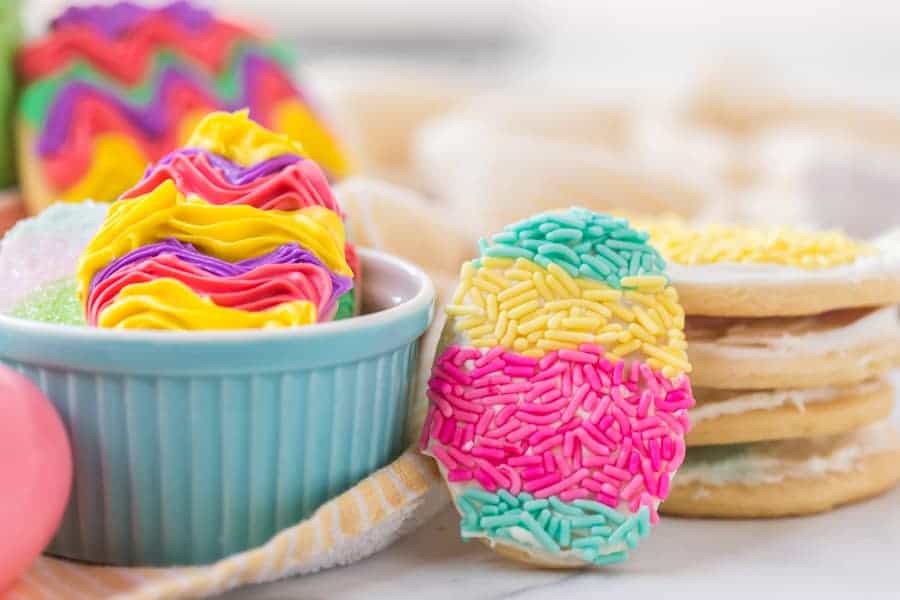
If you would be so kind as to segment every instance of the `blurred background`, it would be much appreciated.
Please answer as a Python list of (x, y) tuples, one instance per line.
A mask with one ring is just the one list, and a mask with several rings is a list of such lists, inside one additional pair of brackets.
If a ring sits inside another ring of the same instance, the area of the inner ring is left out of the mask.
[[(237, 19), (260, 24), (301, 49), (303, 78), (356, 150), (362, 172), (413, 188), (434, 204), (471, 217), (467, 226), (476, 234), (533, 210), (576, 203), (598, 208), (670, 211), (702, 219), (755, 221), (841, 227), (859, 235), (874, 235), (900, 223), (900, 53), (900, 4), (889, 0), (707, 1), (502, 0), (408, 1), (398, 0), (198, 0), (200, 4)], [(62, 0), (24, 0), (25, 35), (38, 36), (52, 16), (69, 3)]]
[[(387, 57), (399, 60), (435, 60), (482, 66), (504, 64), (501, 72), (492, 69), (492, 75), (551, 78), (593, 87), (616, 86), (633, 87), (676, 86), (724, 60), (738, 60), (777, 70), (772, 76), (800, 87), (831, 96), (859, 100), (895, 102), (900, 98), (900, 36), (900, 5), (889, 0), (799, 0), (795, 1), (685, 0), (681, 2), (606, 0), (423, 0), (416, 2), (397, 0), (199, 0), (199, 4), (264, 25), (302, 47), (310, 58), (360, 58)], [(63, 0), (24, 0), (28, 33), (40, 32), (50, 17), (71, 2)]]

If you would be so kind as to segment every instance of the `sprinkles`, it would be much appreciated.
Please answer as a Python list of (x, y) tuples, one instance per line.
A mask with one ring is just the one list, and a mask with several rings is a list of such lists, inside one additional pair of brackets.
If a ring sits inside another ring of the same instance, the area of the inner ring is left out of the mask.
[(833, 231), (811, 232), (788, 227), (770, 228), (758, 228), (742, 226), (710, 225), (694, 228), (675, 217), (661, 220), (642, 222), (637, 224), (648, 233), (651, 241), (667, 259), (678, 264), (695, 265), (729, 262), (740, 263), (777, 264), (808, 269), (828, 268), (852, 263), (861, 257), (874, 254), (874, 249), (865, 244), (857, 242), (842, 233)]
[(480, 267), (473, 262), (463, 264), (459, 287), (445, 312), (454, 319), (455, 331), (465, 336), (473, 346), (480, 348), (502, 345), (529, 357), (540, 358), (551, 350), (575, 349), (582, 343), (601, 345), (610, 349), (609, 359), (616, 361), (640, 352), (650, 356), (647, 364), (671, 377), (690, 371), (683, 328), (685, 315), (678, 301), (677, 293), (662, 276), (629, 276), (621, 280), (632, 289), (619, 290), (587, 278), (573, 278), (553, 262), (544, 268), (524, 259), (491, 258), (480, 259)]
[(684, 435), (689, 429), (688, 409), (694, 405), (684, 333), (684, 312), (664, 272), (665, 261), (646, 243), (648, 236), (630, 229), (626, 221), (577, 209), (528, 218), (481, 242), (481, 257), (462, 266), (459, 286), (446, 310), (456, 343), (446, 346), (435, 361), (427, 389), (430, 406), (420, 440), (421, 449), (435, 458), (451, 488), (461, 516), (462, 537), (485, 537), (501, 543), (523, 546), (556, 564), (612, 564), (624, 560), (658, 520), (657, 505), (668, 496), (672, 478), (685, 457)]
[(657, 250), (647, 244), (649, 234), (629, 228), (627, 220), (596, 213), (580, 208), (572, 208), (567, 211), (540, 214), (505, 227), (503, 231), (479, 242), (482, 257), (499, 258), (524, 258), (544, 268), (555, 265), (572, 277), (584, 277), (603, 282), (617, 290), (628, 286), (621, 278), (646, 275), (664, 277), (666, 263)]
[(447, 471), (454, 482), (476, 482), (489, 492), (505, 490), (515, 496), (525, 490), (539, 500), (556, 497), (565, 502), (589, 498), (614, 510), (622, 499), (635, 512), (643, 505), (655, 511), (647, 500), (664, 498), (671, 477), (682, 462), (685, 452), (684, 434), (689, 428), (687, 409), (695, 405), (687, 377), (670, 380), (644, 363), (633, 362), (626, 371), (623, 362), (612, 364), (598, 347), (585, 344), (575, 351), (562, 350), (528, 361), (499, 347), (476, 355), (458, 346), (450, 346), (435, 363), (427, 392), (432, 405), (422, 442)]
[(515, 542), (524, 536), (530, 537), (543, 549), (553, 554), (560, 554), (564, 548), (576, 552), (585, 562), (606, 565), (622, 562), (627, 558), (627, 551), (620, 548), (635, 549), (639, 541), (650, 533), (650, 509), (643, 505), (635, 515), (627, 515), (590, 501), (576, 500), (569, 505), (553, 495), (549, 500), (538, 500), (526, 491), (514, 496), (503, 490), (496, 494), (486, 493), (477, 488), (465, 489), (457, 502), (463, 515), (461, 529), (463, 539), (487, 535), (497, 540)]

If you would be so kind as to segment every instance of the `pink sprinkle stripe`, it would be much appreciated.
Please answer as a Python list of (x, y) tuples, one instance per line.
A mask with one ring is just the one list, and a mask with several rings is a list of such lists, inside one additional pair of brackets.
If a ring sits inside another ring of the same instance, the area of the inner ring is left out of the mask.
[(690, 426), (687, 412), (695, 403), (687, 376), (670, 379), (641, 362), (611, 364), (600, 347), (584, 343), (579, 349), (550, 352), (538, 361), (497, 347), (484, 351), (451, 345), (436, 361), (426, 390), (431, 403), (420, 441), (421, 448), (445, 466), (450, 482), (475, 483), (492, 493), (502, 488), (515, 495), (525, 491), (540, 499), (556, 496), (568, 502), (577, 499), (595, 500), (615, 509), (622, 505), (633, 513), (646, 505), (655, 513), (655, 503), (666, 498), (671, 478), (685, 457), (684, 437)]

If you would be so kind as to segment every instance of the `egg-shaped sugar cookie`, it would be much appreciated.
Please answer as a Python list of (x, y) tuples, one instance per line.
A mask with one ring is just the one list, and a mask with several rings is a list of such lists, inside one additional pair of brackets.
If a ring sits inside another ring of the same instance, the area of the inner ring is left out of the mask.
[(435, 458), (461, 516), (461, 534), (464, 539), (481, 539), (502, 555), (542, 566), (571, 567), (614, 564), (625, 559), (658, 520), (657, 507), (667, 495), (674, 475), (684, 458), (689, 409), (694, 403), (688, 373), (683, 311), (665, 273), (666, 262), (626, 220), (576, 208), (540, 214), (511, 225), (480, 244), (480, 257), (462, 265), (459, 284), (446, 309), (448, 320), (428, 384), (429, 409), (420, 441), (422, 450)]

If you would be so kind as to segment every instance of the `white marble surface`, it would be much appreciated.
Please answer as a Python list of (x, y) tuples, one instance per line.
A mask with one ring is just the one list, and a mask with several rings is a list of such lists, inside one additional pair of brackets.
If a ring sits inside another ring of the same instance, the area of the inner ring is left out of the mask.
[[(473, 600), (513, 598), (520, 600), (613, 598), (609, 594), (621, 594), (620, 598), (668, 600), (776, 600), (782, 598), (828, 600), (900, 599), (900, 487), (883, 496), (820, 515), (799, 518), (743, 521), (664, 518), (625, 564), (599, 571), (560, 571), (529, 569), (495, 555), (477, 543), (463, 543), (458, 536), (458, 517), (450, 508), (411, 535), (373, 557), (350, 566), (280, 582), (246, 588), (221, 597), (225, 600), (320, 600), (381, 599)], [(900, 371), (891, 378), (900, 391)], [(900, 412), (891, 418), (900, 428)]]
[(354, 565), (314, 575), (246, 589), (222, 597), (228, 600), (325, 600), (389, 598), (393, 600), (422, 597), (429, 600), (522, 599), (558, 598), (567, 600), (599, 598), (618, 593), (624, 598), (747, 600), (786, 598), (829, 600), (887, 599), (900, 597), (900, 488), (885, 496), (819, 516), (761, 521), (709, 521), (665, 518), (626, 564), (602, 571), (543, 571), (526, 568), (502, 559), (476, 543), (463, 544), (458, 538), (456, 514), (448, 511), (382, 553)]

